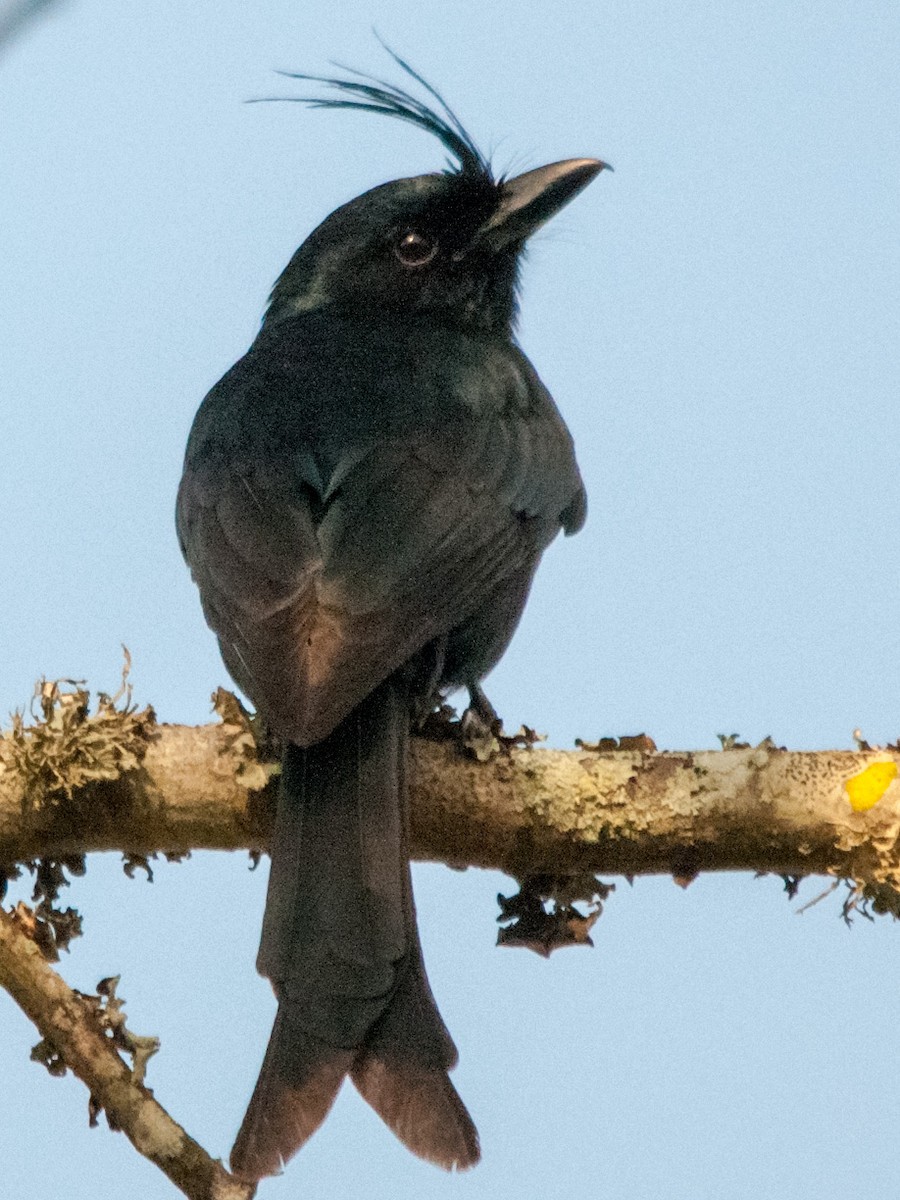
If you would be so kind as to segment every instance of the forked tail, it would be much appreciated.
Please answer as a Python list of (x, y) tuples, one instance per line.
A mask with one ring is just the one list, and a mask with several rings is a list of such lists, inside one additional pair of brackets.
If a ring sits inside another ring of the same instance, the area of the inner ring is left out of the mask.
[(258, 968), (271, 979), (280, 1004), (261, 1072), (231, 1155), (233, 1173), (252, 1180), (277, 1172), (324, 1120), (346, 1074), (391, 1129), (414, 1153), (448, 1169), (471, 1167), (479, 1158), (477, 1132), (447, 1073), (456, 1063), (456, 1050), (437, 1009), (424, 971), (415, 918), (408, 858), (407, 767), (409, 708), (403, 685), (389, 680), (365, 700), (328, 738), (307, 750), (291, 745), (286, 751), (278, 815), (272, 845), (272, 863)]

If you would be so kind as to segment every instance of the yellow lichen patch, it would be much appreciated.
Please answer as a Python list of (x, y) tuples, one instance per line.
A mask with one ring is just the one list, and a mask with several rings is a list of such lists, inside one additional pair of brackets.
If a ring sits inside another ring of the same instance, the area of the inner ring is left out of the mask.
[(897, 762), (884, 761), (871, 764), (862, 771), (844, 782), (850, 804), (854, 811), (865, 811), (873, 807), (881, 798), (898, 773)]

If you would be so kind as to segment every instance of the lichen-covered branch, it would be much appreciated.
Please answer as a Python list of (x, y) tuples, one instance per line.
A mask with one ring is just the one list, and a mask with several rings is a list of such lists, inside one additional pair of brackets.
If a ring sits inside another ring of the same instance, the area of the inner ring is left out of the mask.
[(89, 1088), (92, 1114), (103, 1109), (112, 1127), (122, 1130), (140, 1153), (157, 1165), (184, 1194), (194, 1200), (250, 1200), (256, 1189), (232, 1177), (217, 1160), (212, 1159), (162, 1108), (142, 1082), (139, 1071), (130, 1070), (120, 1056), (102, 1014), (107, 1010), (101, 998), (84, 996), (70, 988), (46, 961), (31, 933), (31, 912), (23, 905), (11, 913), (0, 909), (0, 982), (37, 1027), (42, 1036), (41, 1055), (55, 1073), (70, 1068)]
[(537, 872), (670, 873), (685, 879), (703, 870), (748, 870), (793, 875), (821, 873), (895, 887), (900, 883), (900, 783), (897, 779), (899, 751), (786, 752), (766, 743), (758, 747), (703, 752), (519, 750), (485, 764), (463, 759), (450, 745), (423, 745), (416, 747), (413, 796), (415, 852), (422, 857), (502, 869), (520, 878)]
[[(436, 739), (414, 738), (411, 791), (414, 856), (505, 870), (525, 882), (519, 894), (504, 901), (502, 940), (548, 953), (557, 946), (585, 940), (609, 889), (593, 875), (667, 873), (686, 883), (702, 870), (747, 870), (797, 876), (819, 873), (853, 880), (870, 907), (900, 915), (900, 748), (791, 753), (769, 743), (699, 752), (658, 752), (647, 737), (607, 741), (566, 752), (532, 748), (528, 739), (500, 739), (499, 751), (480, 761), (463, 747), (459, 724), (431, 723)], [(80, 685), (42, 682), (37, 692), (42, 715), (29, 724), (20, 714), (0, 737), (0, 870), (36, 860), (36, 911), (0, 912), (0, 981), (40, 1029), (49, 1065), (70, 1067), (88, 1085), (93, 1103), (189, 1196), (210, 1200), (253, 1195), (175, 1125), (120, 1057), (115, 1046), (139, 1051), (144, 1043), (108, 1025), (112, 1001), (72, 992), (45, 959), (77, 929), (54, 903), (63, 869), (79, 869), (81, 854), (114, 849), (135, 857), (200, 848), (264, 850), (270, 832), (277, 784), (277, 752), (231, 694), (216, 693), (220, 723), (201, 727), (158, 726), (152, 711), (132, 708), (125, 665), (122, 689), (112, 698), (101, 694), (94, 712)], [(498, 744), (486, 728), (478, 750)]]
[[(770, 871), (788, 875), (829, 874), (873, 884), (900, 885), (900, 752), (896, 749), (792, 753), (769, 744), (718, 751), (658, 752), (649, 748), (577, 750), (516, 749), (481, 763), (464, 754), (456, 742), (415, 739), (412, 779), (413, 847), (416, 858), (502, 869), (521, 878), (537, 872), (668, 873), (687, 878), (702, 870)], [(270, 827), (276, 768), (256, 761), (252, 738), (236, 717), (202, 727), (153, 726), (138, 763), (117, 777), (80, 782), (65, 799), (29, 801), (29, 784), (0, 747), (0, 863), (109, 849), (141, 854), (196, 849), (265, 849)]]

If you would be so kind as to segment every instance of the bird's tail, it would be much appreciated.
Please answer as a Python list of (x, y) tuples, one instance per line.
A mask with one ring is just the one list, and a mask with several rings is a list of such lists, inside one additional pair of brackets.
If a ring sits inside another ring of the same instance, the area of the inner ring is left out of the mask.
[(323, 1121), (346, 1074), (391, 1129), (415, 1153), (448, 1169), (472, 1166), (479, 1158), (477, 1131), (446, 1073), (456, 1062), (456, 1050), (437, 1009), (424, 970), (415, 919), (408, 859), (406, 774), (409, 709), (403, 686), (388, 680), (324, 740), (307, 750), (291, 745), (285, 754), (282, 790), (272, 848), (272, 866), (258, 967), (273, 983), (280, 1005), (261, 1072), (231, 1155), (232, 1171), (252, 1181), (278, 1171)]

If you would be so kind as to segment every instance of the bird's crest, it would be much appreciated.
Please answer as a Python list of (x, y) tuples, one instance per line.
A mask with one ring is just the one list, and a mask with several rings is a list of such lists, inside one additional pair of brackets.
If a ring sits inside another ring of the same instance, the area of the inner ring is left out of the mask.
[(385, 43), (380, 43), (405, 73), (426, 91), (436, 105), (432, 107), (400, 87), (358, 70), (338, 64), (333, 64), (353, 78), (331, 77), (284, 71), (278, 73), (290, 78), (322, 84), (337, 92), (338, 96), (310, 97), (278, 97), (273, 99), (302, 103), (314, 108), (347, 109), (378, 113), (414, 124), (436, 137), (456, 160), (453, 172), (493, 180), (490, 164), (440, 93)]

